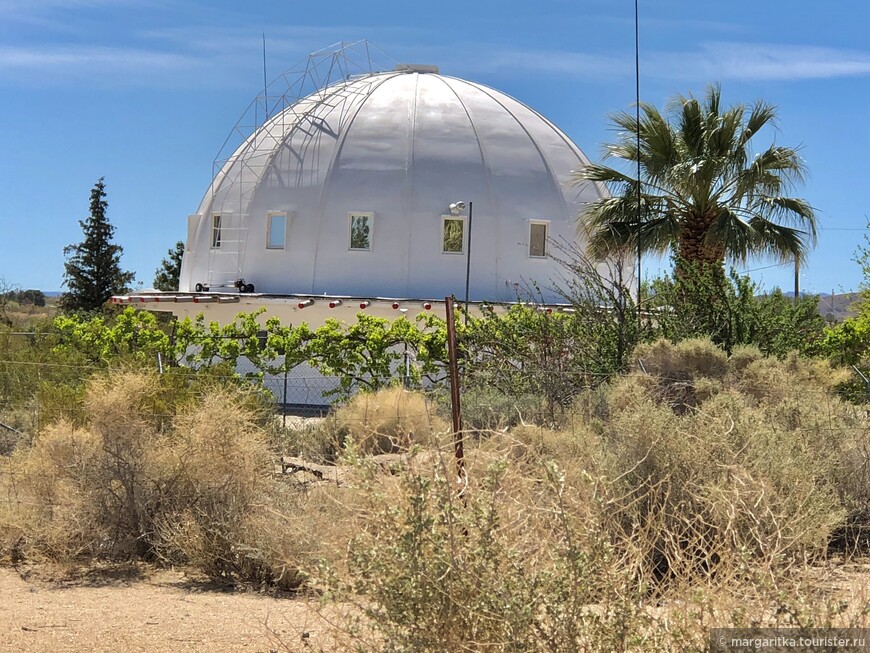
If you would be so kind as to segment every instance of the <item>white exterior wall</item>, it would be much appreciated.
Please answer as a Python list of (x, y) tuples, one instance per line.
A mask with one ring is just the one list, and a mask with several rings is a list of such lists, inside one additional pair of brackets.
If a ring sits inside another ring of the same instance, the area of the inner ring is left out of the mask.
[[(181, 291), (193, 291), (196, 283), (214, 286), (242, 277), (262, 293), (418, 298), (464, 297), (468, 230), (466, 208), (465, 254), (442, 254), (442, 219), (452, 201), (472, 202), (471, 300), (513, 301), (516, 297), (515, 284), (536, 281), (544, 287), (558, 272), (551, 259), (530, 257), (528, 247), (530, 220), (548, 220), (550, 239), (576, 239), (576, 218), (582, 204), (599, 197), (596, 187), (570, 188), (570, 172), (587, 160), (576, 146), (551, 123), (521, 103), (497, 91), (465, 81), (430, 73), (394, 72), (377, 74), (322, 90), (275, 117), (249, 138), (215, 179), (193, 221), (182, 268)], [(349, 251), (349, 212), (373, 212), (372, 251)], [(286, 245), (284, 250), (266, 248), (268, 213), (287, 211)], [(225, 216), (221, 249), (211, 249), (213, 213)]]

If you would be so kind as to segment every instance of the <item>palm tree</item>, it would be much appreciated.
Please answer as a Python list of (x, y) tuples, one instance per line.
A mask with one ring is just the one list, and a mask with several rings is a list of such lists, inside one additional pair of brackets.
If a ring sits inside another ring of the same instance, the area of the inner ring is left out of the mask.
[(677, 278), (691, 265), (723, 274), (725, 257), (741, 262), (750, 256), (772, 256), (782, 260), (803, 259), (807, 249), (816, 242), (816, 223), (814, 211), (806, 201), (788, 196), (795, 183), (803, 181), (806, 169), (796, 149), (774, 145), (754, 156), (749, 142), (764, 128), (775, 124), (775, 107), (759, 100), (749, 110), (743, 103), (721, 110), (719, 85), (710, 85), (703, 100), (678, 96), (672, 100), (664, 117), (654, 106), (642, 103), (639, 125), (636, 117), (623, 111), (611, 117), (619, 132), (616, 143), (605, 145), (605, 157), (620, 159), (630, 164), (626, 169), (636, 172), (639, 153), (641, 193), (635, 176), (604, 165), (590, 164), (575, 172), (574, 183), (602, 182), (611, 194), (592, 203), (579, 215), (581, 229), (586, 232), (590, 254), (598, 259), (639, 245), (642, 251), (664, 253), (671, 250), (675, 256)]

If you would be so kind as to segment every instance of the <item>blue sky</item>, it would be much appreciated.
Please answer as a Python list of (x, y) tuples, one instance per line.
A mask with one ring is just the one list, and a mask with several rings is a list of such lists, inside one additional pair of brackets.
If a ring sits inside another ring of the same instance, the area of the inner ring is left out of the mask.
[[(266, 36), (268, 78), (335, 42), (368, 39), (397, 61), (440, 65), (441, 72), (492, 86), (528, 103), (559, 126), (594, 160), (600, 160), (601, 144), (612, 137), (606, 115), (630, 107), (634, 99), (634, 0), (443, 1), (422, 3), (388, 1), (315, 3), (164, 0), (0, 0), (0, 122), (2, 129), (0, 172), (6, 200), (0, 204), (0, 278), (21, 288), (61, 289), (64, 246), (82, 240), (78, 221), (87, 215), (89, 191), (99, 177), (106, 176), (110, 218), (125, 252), (121, 263), (147, 287), (167, 249), (185, 236), (186, 216), (195, 211), (212, 175), (212, 163), (231, 128), (262, 87), (262, 33)], [(802, 288), (816, 292), (856, 288), (862, 276), (852, 258), (870, 216), (870, 110), (870, 4), (866, 0), (808, 3), (781, 0), (714, 2), (641, 0), (641, 97), (660, 106), (676, 93), (702, 93), (707, 83), (720, 81), (726, 102), (749, 102), (762, 97), (779, 107), (779, 131), (767, 136), (786, 146), (799, 146), (812, 175), (798, 192), (818, 210), (821, 228), (819, 244), (802, 273)], [(792, 287), (793, 270), (762, 259), (744, 266), (763, 287)]]

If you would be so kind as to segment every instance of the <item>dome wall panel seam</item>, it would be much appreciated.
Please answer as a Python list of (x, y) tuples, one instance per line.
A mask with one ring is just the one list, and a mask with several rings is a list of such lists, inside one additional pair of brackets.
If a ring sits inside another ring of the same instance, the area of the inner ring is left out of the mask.
[[(321, 241), (327, 193), (328, 188), (331, 184), (336, 164), (340, 158), (342, 150), (353, 127), (353, 123), (375, 91), (388, 81), (395, 77), (397, 73), (383, 75), (383, 79), (369, 85), (368, 91), (361, 99), (355, 111), (349, 116), (346, 125), (339, 130), (340, 137), (337, 142), (321, 188), (316, 210), (317, 216), (317, 222), (315, 242), (309, 283), (309, 292), (313, 292), (316, 286), (319, 246)], [(364, 206), (354, 210), (365, 211)], [(348, 234), (342, 233), (340, 237), (345, 238)], [(378, 219), (377, 212), (375, 212), (374, 221)], [(373, 227), (377, 231), (377, 224)]]
[[(560, 184), (557, 184), (557, 179), (547, 157), (543, 152), (540, 146), (522, 121), (502, 102), (484, 87), (476, 85), (477, 88), (505, 110), (527, 136), (530, 142), (535, 149), (544, 167), (548, 174), (547, 176), (553, 184), (556, 192), (556, 195), (560, 200), (567, 215), (568, 211), (568, 204), (564, 196), (564, 192)], [(510, 96), (504, 96), (509, 98), (513, 100)], [(529, 216), (530, 219), (536, 216)], [(547, 216), (540, 216), (544, 218)]]
[[(501, 209), (497, 194), (493, 191), (492, 174), (492, 167), (486, 152), (485, 147), (474, 121), (473, 114), (458, 92), (448, 80), (464, 81), (457, 78), (442, 76), (436, 77), (447, 87), (456, 98), (466, 116), (475, 139), (480, 156), (483, 173), (486, 181), (486, 194), (488, 202), (479, 202), (479, 209), (488, 210), (495, 215), (501, 215)], [(501, 220), (497, 220), (495, 237), (497, 251), (501, 251)], [(498, 296), (500, 290), (498, 276), (498, 256), (493, 263), (495, 270), (495, 287), (491, 290)], [(469, 225), (469, 233), (465, 241), (472, 237), (473, 225)], [(466, 247), (466, 256), (470, 257), (472, 253), (471, 248)], [(464, 200), (464, 198), (455, 198), (447, 201), (455, 201)], [(468, 201), (474, 202), (474, 198), (469, 197)], [(472, 274), (473, 272), (473, 259), (472, 261)]]
[(404, 215), (403, 225), (407, 233), (405, 256), (405, 275), (402, 293), (407, 295), (410, 287), (414, 242), (414, 231), (415, 221), (411, 218), (414, 202), (414, 151), (416, 131), (420, 81), (420, 75), (415, 73), (414, 78), (415, 82), (412, 97), (412, 102), (410, 107), (408, 148), (406, 158), (406, 168), (403, 203)]

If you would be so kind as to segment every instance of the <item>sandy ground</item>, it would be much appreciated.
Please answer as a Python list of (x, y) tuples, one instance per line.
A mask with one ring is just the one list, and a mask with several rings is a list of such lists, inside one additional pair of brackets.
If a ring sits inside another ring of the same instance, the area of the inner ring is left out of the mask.
[(0, 568), (0, 652), (137, 651), (155, 653), (180, 651), (216, 653), (234, 651), (257, 653), (300, 651), (335, 650), (336, 646), (327, 636), (328, 624), (317, 614), (316, 605), (303, 600), (242, 593), (223, 592), (192, 581), (179, 572), (138, 570), (66, 580), (29, 576), (8, 568)]
[[(336, 608), (332, 613), (320, 611), (317, 602), (252, 593), (223, 591), (174, 571), (136, 567), (53, 577), (44, 569), (22, 571), (0, 566), (0, 652), (144, 652), (151, 653), (184, 652), (312, 653), (350, 651), (359, 640), (335, 640), (336, 632), (329, 622), (340, 618)], [(870, 560), (847, 564), (836, 564), (815, 570), (813, 585), (830, 599), (840, 597), (849, 605), (837, 622), (870, 628)]]

